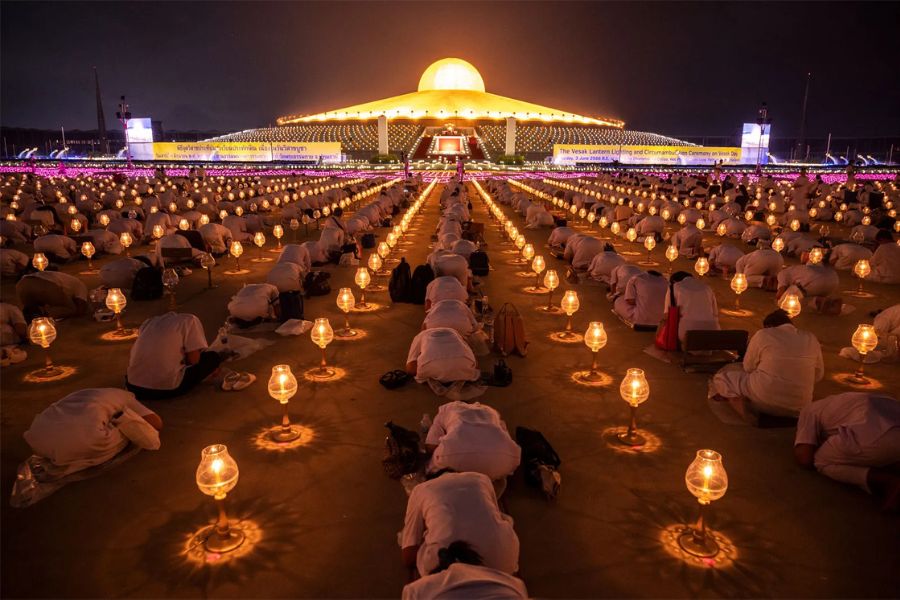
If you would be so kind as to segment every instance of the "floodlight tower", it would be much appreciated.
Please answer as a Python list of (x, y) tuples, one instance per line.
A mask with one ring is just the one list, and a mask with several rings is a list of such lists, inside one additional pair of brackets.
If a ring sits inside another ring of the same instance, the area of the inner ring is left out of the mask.
[(120, 97), (119, 109), (116, 113), (116, 117), (121, 123), (123, 127), (123, 132), (125, 137), (126, 153), (128, 167), (132, 168), (132, 160), (127, 131), (127, 125), (132, 116), (128, 105), (125, 100), (125, 96), (124, 95)]

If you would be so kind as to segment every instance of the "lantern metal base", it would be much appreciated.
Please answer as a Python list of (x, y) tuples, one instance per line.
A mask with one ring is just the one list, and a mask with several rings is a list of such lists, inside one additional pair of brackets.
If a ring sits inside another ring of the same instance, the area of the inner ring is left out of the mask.
[(315, 379), (329, 379), (334, 378), (337, 374), (335, 370), (329, 367), (322, 367), (310, 370), (307, 373), (309, 376)]
[(381, 292), (385, 290), (386, 286), (378, 284), (371, 284), (365, 288), (367, 293), (374, 292)]
[(225, 533), (220, 533), (216, 527), (212, 527), (210, 533), (204, 541), (204, 546), (207, 551), (220, 554), (230, 552), (241, 546), (245, 540), (245, 534), (240, 529), (229, 527)]
[(542, 306), (538, 307), (538, 310), (551, 314), (561, 314), (563, 311), (558, 306), (552, 305), (554, 306)]
[(52, 365), (33, 371), (29, 374), (32, 379), (53, 379), (59, 377), (64, 374), (66, 370), (61, 367), (55, 365)]
[(356, 337), (360, 334), (357, 330), (350, 328), (339, 330), (335, 332), (335, 337), (344, 338), (351, 338)]
[(273, 441), (279, 443), (287, 443), (296, 440), (302, 436), (301, 431), (295, 427), (291, 426), (287, 428), (282, 426), (278, 426), (269, 431), (269, 438)]
[(574, 378), (578, 381), (586, 383), (599, 383), (608, 381), (609, 377), (595, 370), (591, 370), (587, 371), (582, 371), (575, 373)]
[(90, 269), (82, 271), (79, 272), (80, 275), (95, 275), (99, 273), (99, 269), (93, 268), (95, 269)]
[(116, 340), (121, 340), (130, 339), (136, 337), (138, 333), (136, 329), (132, 328), (122, 328), (111, 331), (104, 336), (105, 339)]
[(583, 335), (570, 331), (558, 331), (560, 332), (555, 332), (550, 335), (550, 338), (555, 341), (563, 342), (568, 343), (573, 343), (578, 342), (583, 340)]
[(867, 385), (871, 383), (871, 380), (870, 380), (862, 374), (857, 372), (844, 378), (844, 381), (848, 383), (860, 385)]
[(259, 257), (251, 259), (251, 262), (258, 263), (272, 262), (273, 260), (272, 258), (266, 257)]
[(651, 260), (645, 260), (647, 259), (639, 261), (638, 260), (638, 264), (646, 266), (658, 266), (659, 264), (658, 262)]
[(232, 276), (248, 274), (251, 271), (248, 269), (240, 269), (236, 270), (227, 270), (223, 272), (226, 275)]
[(688, 527), (678, 538), (679, 547), (684, 551), (691, 555), (704, 558), (708, 558), (716, 556), (720, 550), (712, 535), (698, 533), (694, 528)]
[(844, 293), (851, 296), (859, 298), (871, 298), (875, 297), (875, 294), (868, 292), (857, 290), (845, 290)]
[(634, 430), (628, 430), (628, 431), (619, 433), (616, 437), (619, 442), (630, 447), (640, 447), (646, 444), (646, 439)]
[(623, 250), (618, 252), (620, 253), (618, 254), (629, 256), (638, 256), (642, 254), (641, 252), (632, 251), (628, 250)]
[(747, 309), (735, 308), (724, 308), (719, 311), (724, 314), (735, 317), (746, 317), (751, 316), (755, 313), (752, 311)]
[(282, 253), (283, 249), (283, 247), (279, 247), (277, 248), (273, 248), (268, 250), (268, 252), (278, 254)]

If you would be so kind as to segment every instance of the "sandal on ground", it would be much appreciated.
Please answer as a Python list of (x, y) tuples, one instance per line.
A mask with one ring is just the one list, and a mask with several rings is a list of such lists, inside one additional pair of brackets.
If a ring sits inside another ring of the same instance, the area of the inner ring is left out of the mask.
[(27, 352), (19, 348), (14, 347), (6, 349), (6, 353), (9, 360), (10, 364), (17, 364), (23, 362), (28, 357)]
[(231, 372), (225, 376), (222, 385), (222, 389), (225, 391), (239, 391), (245, 389), (256, 380), (256, 376), (250, 373), (244, 372)]

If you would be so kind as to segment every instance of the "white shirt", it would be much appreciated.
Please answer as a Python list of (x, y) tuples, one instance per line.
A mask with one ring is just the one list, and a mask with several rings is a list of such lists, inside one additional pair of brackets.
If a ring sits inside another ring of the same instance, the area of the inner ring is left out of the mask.
[(141, 326), (138, 337), (132, 347), (127, 372), (127, 379), (130, 384), (144, 388), (158, 390), (173, 390), (181, 384), (186, 366), (184, 361), (186, 353), (205, 350), (208, 346), (201, 322), (197, 316), (189, 314), (170, 312), (147, 319)]
[(278, 298), (278, 289), (270, 283), (249, 284), (242, 288), (232, 298), (228, 305), (229, 315), (247, 321), (251, 321), (258, 318), (266, 319), (274, 317), (273, 301)]
[(468, 293), (465, 288), (455, 276), (438, 276), (427, 285), (425, 299), (433, 304), (446, 299), (456, 299), (464, 302), (468, 300)]
[(433, 266), (436, 277), (447, 276), (452, 276), (458, 279), (463, 286), (467, 285), (468, 277), (468, 262), (465, 257), (456, 254), (448, 253), (434, 257)]
[(565, 226), (560, 227), (556, 227), (551, 233), (548, 239), (548, 245), (552, 247), (565, 245), (570, 237), (576, 234), (575, 229)]
[(454, 329), (466, 338), (476, 331), (478, 324), (472, 311), (464, 302), (452, 298), (439, 301), (432, 305), (423, 322), (424, 329), (428, 329), (444, 327)]
[(888, 396), (859, 392), (847, 392), (827, 397), (807, 405), (800, 413), (794, 445), (807, 444), (817, 446), (813, 463), (818, 471), (836, 480), (858, 485), (867, 490), (867, 478), (869, 467), (889, 465), (900, 461), (900, 448), (895, 443), (881, 444), (887, 432), (900, 427), (900, 402)]
[(158, 432), (141, 417), (154, 413), (137, 401), (132, 393), (116, 388), (93, 388), (74, 392), (51, 405), (35, 417), (24, 437), (35, 453), (48, 459), (55, 465), (63, 468), (66, 474), (106, 462), (123, 450), (130, 441), (145, 449), (158, 449), (160, 445)]
[(510, 574), (518, 572), (519, 541), (513, 528), (513, 519), (499, 510), (495, 493), (489, 477), (479, 473), (447, 473), (439, 477), (416, 486), (409, 497), (404, 526), (401, 536), (401, 548), (418, 546), (417, 565), (420, 574), (430, 573), (438, 564), (438, 550), (455, 541), (465, 541), (482, 557), (484, 565)]
[(820, 264), (795, 265), (784, 269), (777, 274), (777, 283), (779, 288), (795, 285), (801, 288), (805, 296), (827, 296), (836, 291), (839, 285), (839, 277), (836, 271), (828, 266)]
[(74, 240), (66, 236), (54, 234), (49, 234), (35, 238), (33, 246), (35, 252), (49, 253), (64, 258), (69, 258), (74, 256), (78, 253), (78, 249)]
[(876, 315), (873, 322), (874, 328), (879, 336), (897, 335), (900, 336), (900, 304), (895, 304)]
[(759, 276), (763, 275), (772, 276), (777, 274), (784, 264), (784, 260), (780, 253), (769, 248), (755, 250), (743, 256), (736, 261), (735, 266), (736, 273), (743, 273), (748, 276)]
[(129, 257), (126, 257), (108, 262), (101, 267), (99, 275), (101, 281), (107, 288), (119, 288), (124, 290), (128, 290), (132, 287), (135, 275), (142, 268), (149, 265), (139, 260)]
[(872, 281), (891, 284), (900, 284), (900, 247), (895, 243), (881, 243), (875, 251), (870, 262), (872, 271), (869, 277)]
[(7, 276), (14, 276), (29, 266), (30, 259), (27, 255), (17, 250), (10, 248), (2, 248), (0, 251), (0, 273)]
[(594, 256), (589, 267), (590, 276), (594, 279), (605, 282), (609, 282), (613, 270), (620, 265), (625, 264), (626, 260), (620, 255), (611, 251), (603, 251)]
[(458, 400), (441, 406), (427, 435), (426, 444), (436, 446), (429, 471), (435, 472), (445, 468), (460, 472), (475, 472), (482, 473), (495, 480), (512, 474), (520, 463), (521, 449), (511, 438), (504, 423), (495, 409), (479, 403), (469, 404)]
[(27, 325), (23, 314), (19, 307), (9, 303), (4, 302), (0, 302), (0, 345), (6, 346), (20, 343), (22, 341), (15, 329), (17, 325)]
[(870, 260), (873, 255), (872, 251), (865, 247), (855, 243), (844, 243), (836, 246), (831, 250), (830, 261), (834, 268), (840, 270), (848, 270), (853, 268), (857, 261), (865, 259)]
[(212, 252), (219, 254), (228, 251), (232, 236), (231, 230), (217, 223), (208, 223), (199, 227), (198, 230), (205, 243), (209, 245)]
[(411, 344), (406, 363), (417, 361), (416, 381), (422, 383), (430, 379), (445, 383), (460, 381), (474, 381), (480, 378), (480, 374), (474, 354), (470, 347), (462, 338), (456, 330), (448, 328), (436, 328), (425, 330), (416, 335)]
[(402, 600), (451, 600), (455, 599), (524, 600), (529, 597), (524, 583), (521, 579), (498, 570), (479, 565), (471, 565), (463, 563), (454, 563), (443, 571), (432, 575), (426, 575), (404, 587), (402, 593)]
[(324, 263), (328, 261), (327, 249), (316, 241), (309, 241), (301, 243), (301, 246), (306, 249), (312, 263)]
[(741, 386), (743, 395), (764, 404), (773, 406), (795, 413), (812, 401), (814, 386), (824, 376), (824, 365), (820, 344), (813, 333), (797, 329), (793, 324), (784, 324), (777, 327), (764, 328), (756, 332), (750, 340), (743, 362), (744, 369), (749, 375)]
[(727, 267), (730, 271), (734, 269), (738, 260), (742, 258), (745, 254), (738, 248), (730, 244), (723, 244), (716, 245), (710, 252), (708, 259), (711, 266), (719, 268)]
[(305, 273), (309, 271), (311, 267), (311, 258), (308, 250), (306, 246), (295, 244), (288, 244), (283, 247), (277, 263), (290, 262), (297, 264), (301, 269)]
[(292, 262), (282, 262), (275, 264), (269, 272), (266, 281), (267, 283), (275, 286), (279, 292), (298, 291), (302, 290), (301, 281), (303, 278), (303, 272), (300, 266)]
[[(604, 250), (604, 244), (601, 240), (591, 237), (581, 237), (571, 253), (571, 263), (573, 268), (578, 269), (587, 269), (596, 255)], [(567, 244), (566, 255), (569, 255), (569, 245)]]
[[(679, 328), (679, 338), (683, 343), (687, 330), (719, 330), (717, 301), (713, 290), (705, 283), (694, 277), (689, 277), (674, 284), (675, 302), (679, 307), (680, 311)], [(666, 311), (671, 305), (671, 292), (667, 292), (665, 306)]]
[(634, 302), (628, 316), (632, 323), (638, 325), (656, 325), (662, 320), (664, 313), (665, 300), (668, 289), (668, 282), (664, 277), (652, 275), (648, 273), (641, 273), (629, 279), (626, 285), (624, 296), (625, 301), (632, 300)]

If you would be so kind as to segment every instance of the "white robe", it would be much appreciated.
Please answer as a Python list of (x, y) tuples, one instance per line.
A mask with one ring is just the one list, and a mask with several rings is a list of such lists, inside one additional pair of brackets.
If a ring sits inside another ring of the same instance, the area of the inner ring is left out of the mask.
[(422, 383), (433, 380), (443, 383), (450, 383), (460, 381), (476, 381), (481, 377), (474, 354), (469, 346), (456, 330), (444, 327), (424, 330), (417, 334), (411, 344), (406, 363), (416, 361), (417, 365), (416, 381)]

